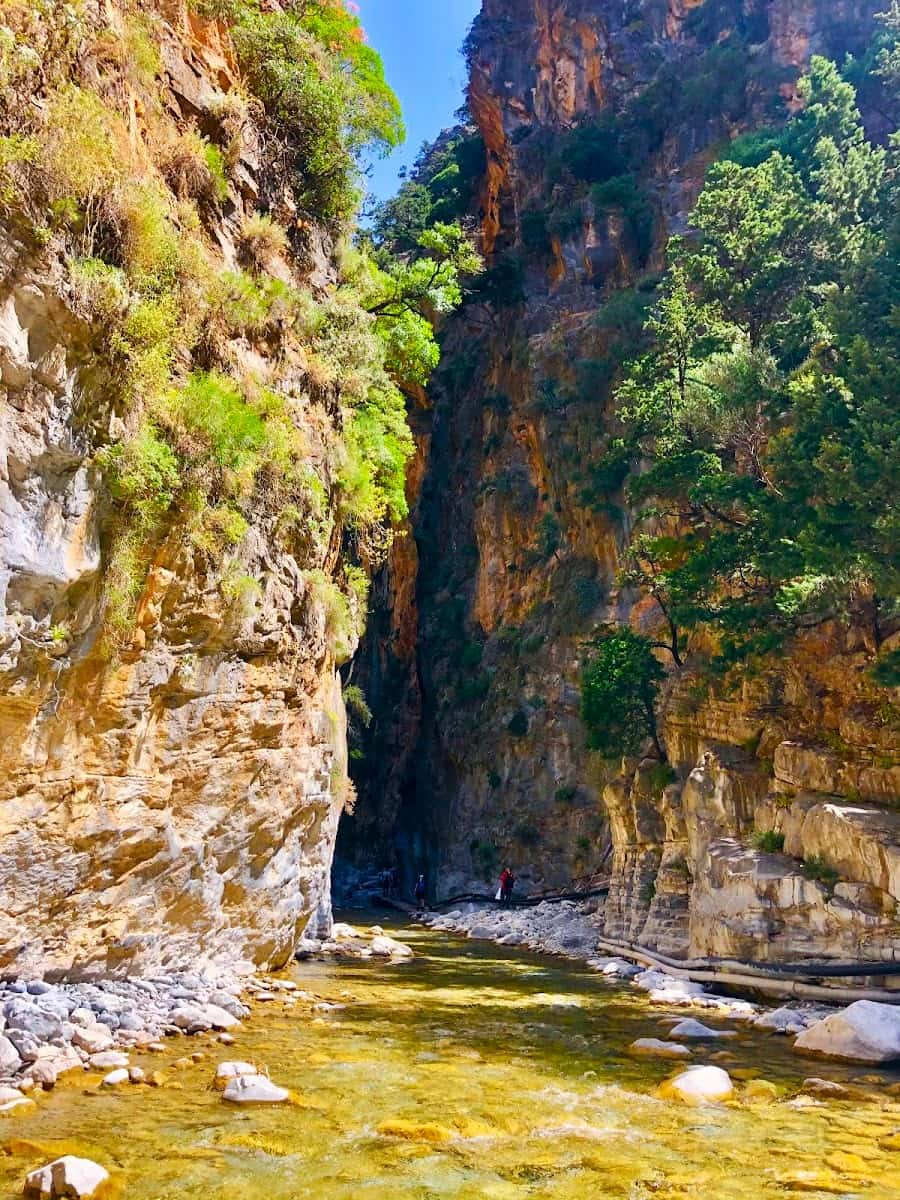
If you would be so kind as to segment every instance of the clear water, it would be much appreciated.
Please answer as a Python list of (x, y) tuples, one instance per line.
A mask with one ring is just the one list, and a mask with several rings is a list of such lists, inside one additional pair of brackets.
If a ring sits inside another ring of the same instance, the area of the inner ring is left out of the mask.
[[(0, 1194), (19, 1197), (25, 1172), (61, 1151), (84, 1154), (113, 1169), (123, 1195), (138, 1200), (235, 1200), (457, 1198), (464, 1200), (623, 1198), (762, 1200), (794, 1194), (896, 1200), (900, 1195), (900, 1099), (885, 1090), (900, 1074), (880, 1070), (881, 1085), (864, 1069), (795, 1057), (788, 1039), (743, 1030), (726, 1049), (694, 1050), (694, 1062), (718, 1062), (738, 1077), (738, 1101), (723, 1107), (688, 1108), (652, 1097), (675, 1063), (629, 1057), (625, 1048), (638, 1036), (664, 1036), (664, 1018), (686, 1013), (651, 1005), (640, 993), (556, 960), (416, 929), (402, 932), (419, 956), (411, 964), (319, 963), (295, 966), (289, 976), (320, 999), (347, 1006), (324, 1012), (310, 1002), (259, 1004), (228, 1050), (207, 1037), (171, 1040), (165, 1054), (133, 1056), (132, 1063), (167, 1072), (169, 1085), (99, 1092), (99, 1076), (71, 1076), (39, 1101), (37, 1112), (0, 1119)], [(253, 1109), (230, 1106), (210, 1087), (216, 1061), (251, 1058), (295, 1092), (295, 1104)], [(840, 1080), (864, 1077), (859, 1098), (799, 1109), (788, 1104), (801, 1080), (810, 1073)], [(742, 1094), (749, 1074), (774, 1082), (780, 1098), (758, 1102)], [(173, 1060), (201, 1049), (205, 1061), (175, 1070)]]

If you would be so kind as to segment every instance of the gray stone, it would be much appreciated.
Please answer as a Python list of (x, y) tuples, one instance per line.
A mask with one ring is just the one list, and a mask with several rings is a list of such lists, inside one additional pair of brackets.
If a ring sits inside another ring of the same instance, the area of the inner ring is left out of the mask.
[(22, 1059), (15, 1045), (5, 1036), (0, 1033), (0, 1075), (6, 1076), (12, 1074), (19, 1069), (22, 1063)]

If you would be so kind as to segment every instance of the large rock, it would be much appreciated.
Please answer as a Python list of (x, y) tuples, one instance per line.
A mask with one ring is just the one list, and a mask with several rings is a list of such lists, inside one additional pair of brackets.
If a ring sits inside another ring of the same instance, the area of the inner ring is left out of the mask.
[(72, 1041), (74, 1045), (86, 1051), (89, 1055), (98, 1054), (113, 1048), (114, 1040), (106, 1026), (98, 1024), (89, 1026), (76, 1026), (72, 1036)]
[(27, 1174), (23, 1192), (26, 1200), (55, 1200), (62, 1197), (68, 1200), (87, 1200), (95, 1195), (110, 1178), (108, 1171), (93, 1161), (75, 1156), (67, 1155)]
[(226, 1031), (240, 1024), (239, 1018), (234, 1015), (223, 1007), (212, 1003), (206, 1005), (204, 1010), (206, 1019), (209, 1021), (212, 1028), (218, 1031)]
[(729, 1099), (733, 1094), (733, 1085), (727, 1072), (717, 1066), (690, 1066), (673, 1078), (663, 1083), (656, 1092), (660, 1099), (676, 1099), (689, 1104), (715, 1103)]
[(240, 1061), (228, 1061), (218, 1064), (215, 1075), (214, 1084), (217, 1090), (224, 1090), (231, 1080), (244, 1076), (254, 1076), (259, 1074), (258, 1068), (252, 1063)]
[(0, 1076), (9, 1076), (16, 1072), (22, 1064), (22, 1059), (14, 1044), (4, 1035), (0, 1033)]
[(223, 1094), (224, 1100), (234, 1103), (243, 1104), (265, 1103), (266, 1104), (286, 1102), (289, 1098), (288, 1090), (275, 1085), (265, 1076), (257, 1074), (253, 1075), (238, 1075), (227, 1082)]
[(397, 957), (410, 958), (414, 955), (411, 947), (387, 935), (379, 934), (373, 938), (370, 947), (372, 954), (381, 957)]
[(40, 1042), (47, 1042), (62, 1035), (63, 1023), (61, 1017), (43, 1007), (23, 1001), (14, 1001), (6, 1015), (8, 1031), (20, 1031), (29, 1035)]
[(860, 999), (842, 1011), (825, 1018), (800, 1034), (793, 1045), (795, 1049), (804, 1053), (815, 1053), (829, 1057), (879, 1063), (887, 1063), (900, 1060), (900, 1007)]
[(177, 1008), (172, 1011), (169, 1018), (172, 1024), (188, 1033), (205, 1032), (212, 1028), (212, 1021), (206, 1011), (206, 1007), (198, 1004), (188, 1004)]

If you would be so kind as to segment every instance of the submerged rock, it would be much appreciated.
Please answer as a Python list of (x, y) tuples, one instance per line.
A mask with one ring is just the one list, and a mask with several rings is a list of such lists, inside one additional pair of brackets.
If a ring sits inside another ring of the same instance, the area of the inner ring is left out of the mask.
[(716, 1103), (731, 1098), (733, 1094), (732, 1080), (726, 1071), (716, 1066), (702, 1066), (698, 1065), (687, 1068), (677, 1076), (664, 1082), (657, 1090), (657, 1096), (662, 1099), (675, 1099), (690, 1104)]
[(900, 1008), (872, 1001), (860, 1000), (818, 1022), (800, 1034), (794, 1045), (795, 1050), (805, 1053), (815, 1053), (830, 1057), (869, 1062), (887, 1063), (900, 1060)]
[(666, 1041), (654, 1038), (643, 1038), (637, 1040), (630, 1045), (629, 1052), (638, 1055), (647, 1055), (673, 1059), (690, 1057), (691, 1053), (689, 1048), (676, 1042)]
[(25, 1181), (24, 1194), (26, 1200), (54, 1200), (58, 1198), (71, 1198), (75, 1200), (87, 1200), (95, 1195), (110, 1178), (108, 1171), (93, 1161), (67, 1154), (28, 1174)]
[(695, 1019), (684, 1019), (675, 1024), (669, 1031), (670, 1037), (688, 1040), (698, 1040), (732, 1038), (737, 1036), (734, 1031), (718, 1031), (708, 1027)]

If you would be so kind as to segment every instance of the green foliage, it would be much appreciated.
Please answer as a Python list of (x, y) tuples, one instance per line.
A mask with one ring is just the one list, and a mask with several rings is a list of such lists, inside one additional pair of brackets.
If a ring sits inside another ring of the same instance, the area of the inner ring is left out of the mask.
[(402, 141), (404, 134), (398, 101), (385, 82), (381, 59), (364, 40), (359, 19), (343, 5), (324, 0), (293, 0), (283, 9), (269, 10), (255, 0), (236, 0), (218, 7), (229, 24), (245, 83), (264, 105), (277, 137), (301, 207), (316, 218), (343, 222), (353, 213), (357, 202), (355, 155), (367, 146), (388, 151)]
[(436, 224), (453, 224), (470, 211), (478, 182), (484, 174), (486, 164), (484, 143), (480, 135), (472, 131), (466, 130), (443, 136), (433, 145), (425, 146), (413, 166), (410, 178), (406, 179), (396, 196), (378, 206), (372, 215), (371, 234), (375, 246), (390, 248), (394, 253), (405, 254), (416, 249), (423, 233)]
[(613, 486), (628, 471), (628, 495), (639, 515), (622, 583), (653, 595), (668, 630), (665, 643), (679, 664), (686, 630), (705, 625), (717, 632), (713, 670), (727, 672), (738, 663), (765, 658), (795, 631), (824, 618), (846, 615), (863, 595), (875, 593), (875, 610), (887, 615), (898, 586), (896, 499), (891, 481), (900, 446), (900, 416), (886, 398), (898, 392), (896, 320), (900, 296), (896, 178), (883, 150), (867, 141), (851, 88), (831, 63), (815, 58), (803, 89), (806, 107), (782, 130), (739, 140), (725, 160), (712, 166), (691, 218), (692, 237), (670, 242), (670, 268), (645, 331), (653, 347), (631, 364), (617, 394), (622, 435), (611, 442), (610, 470), (597, 485)]
[(668, 762), (661, 762), (650, 768), (645, 777), (645, 781), (651, 795), (658, 801), (661, 797), (666, 787), (676, 780), (677, 776)]
[(773, 830), (757, 831), (751, 835), (750, 841), (753, 848), (766, 853), (779, 853), (783, 851), (785, 842), (785, 834)]
[(839, 880), (840, 875), (828, 862), (823, 856), (814, 855), (805, 859), (803, 863), (803, 874), (806, 879), (822, 883), (827, 889), (832, 890)]
[(596, 185), (591, 192), (591, 198), (596, 210), (619, 208), (627, 220), (636, 243), (639, 263), (645, 260), (652, 246), (654, 215), (646, 193), (633, 174), (620, 174)]
[(493, 842), (474, 838), (470, 845), (470, 852), (475, 873), (484, 881), (492, 881), (497, 873), (499, 862), (499, 849)]
[(343, 687), (343, 696), (344, 702), (353, 719), (360, 722), (365, 728), (371, 724), (373, 717), (372, 711), (368, 704), (363, 690), (357, 685), (350, 684)]
[(507, 730), (510, 735), (515, 738), (520, 738), (526, 736), (528, 731), (528, 717), (523, 711), (519, 710), (512, 717), (507, 724)]
[(145, 421), (134, 436), (125, 442), (115, 444), (98, 453), (96, 462), (105, 470), (108, 485), (113, 496), (137, 515), (139, 528), (151, 530), (172, 504), (181, 483), (178, 459), (151, 421)]
[(600, 121), (578, 125), (562, 137), (554, 162), (551, 166), (551, 177), (565, 171), (578, 180), (593, 184), (599, 183), (621, 174), (627, 165), (620, 143), (620, 134), (612, 117), (604, 116)]
[(517, 825), (514, 831), (514, 836), (515, 840), (525, 847), (535, 847), (540, 843), (541, 837), (539, 829), (531, 823), (522, 823)]
[(648, 639), (626, 627), (617, 628), (605, 627), (591, 640), (582, 669), (582, 716), (587, 726), (589, 747), (607, 757), (638, 752), (649, 736), (659, 748), (656, 732), (655, 704), (657, 688), (665, 672), (654, 656)]
[(557, 802), (565, 804), (570, 804), (575, 800), (578, 794), (578, 786), (569, 784), (558, 787), (555, 792), (554, 797)]
[(872, 678), (881, 686), (887, 688), (900, 687), (900, 649), (894, 649), (881, 654), (872, 669)]

